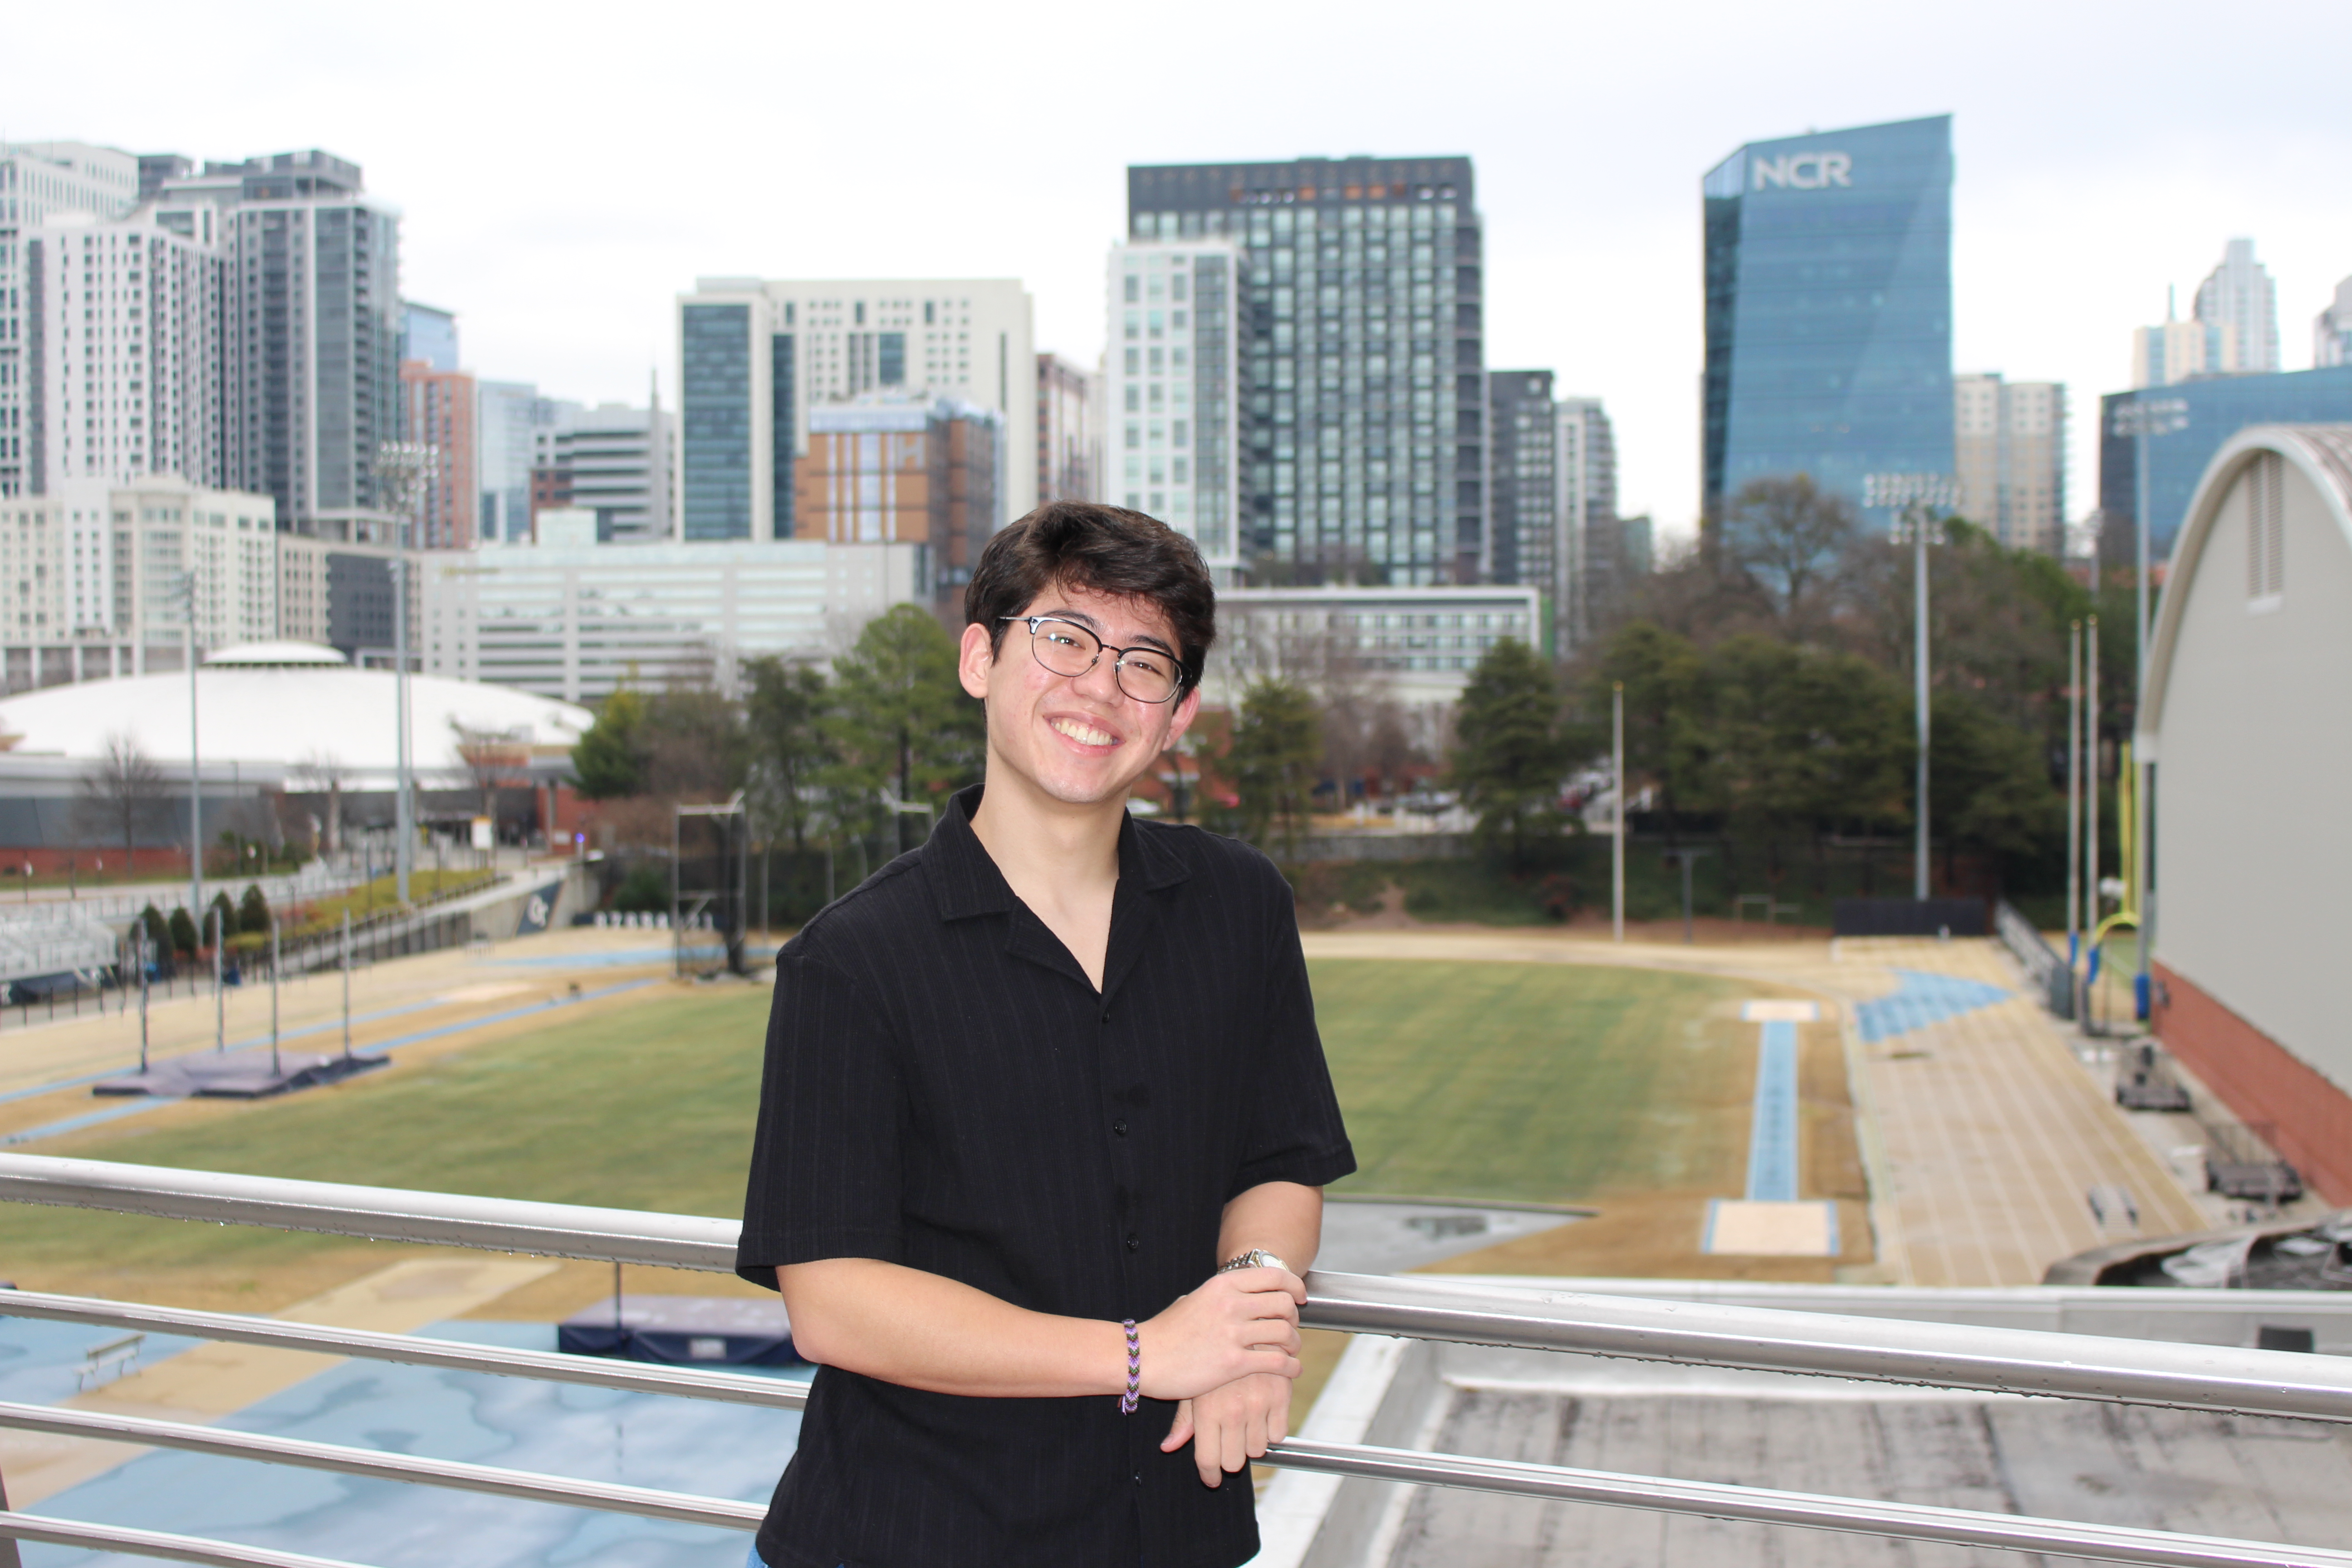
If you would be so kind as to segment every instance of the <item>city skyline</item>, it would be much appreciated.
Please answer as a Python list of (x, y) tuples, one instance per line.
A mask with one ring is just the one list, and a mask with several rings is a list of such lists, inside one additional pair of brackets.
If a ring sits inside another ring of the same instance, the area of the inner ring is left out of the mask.
[[(2352, 266), (2352, 216), (2311, 198), (2352, 145), (2324, 109), (2325, 40), (2348, 29), (2329, 8), (2301, 5), (2273, 21), (2302, 45), (2254, 79), (2215, 79), (2163, 45), (2164, 16), (2126, 34), (2094, 18), (1994, 8), (1955, 33), (1840, 8), (1797, 30), (1727, 6), (1707, 26), (1641, 16), (1513, 21), (1526, 46), (1492, 53), (1484, 70), (1430, 79), (1393, 52), (1338, 47), (1331, 84), (1274, 96), (1222, 79), (1189, 43), (1145, 50), (1144, 83), (1203, 79), (1214, 107), (1176, 121), (1114, 118), (1102, 136), (1054, 142), (1013, 114), (975, 109), (964, 157), (931, 159), (932, 120), (861, 112), (846, 84), (811, 83), (780, 106), (754, 88), (783, 22), (745, 10), (746, 47), (713, 62), (682, 32), (610, 49), (592, 26), (551, 37), (504, 17), (425, 9), (415, 30), (355, 48), (342, 24), (277, 26), (274, 7), (247, 4), (200, 29), (159, 8), (129, 7), (130, 37), (175, 39), (174, 48), (124, 53), (102, 124), (70, 76), (33, 68), (77, 37), (69, 24), (36, 12), (1, 70), (11, 140), (70, 138), (209, 157), (319, 145), (368, 166), (370, 187), (404, 209), (404, 293), (458, 311), (474, 371), (589, 402), (641, 399), (648, 368), (674, 363), (673, 298), (700, 275), (1021, 277), (1038, 300), (1038, 346), (1091, 366), (1100, 347), (1099, 257), (1120, 233), (1127, 164), (1441, 149), (1476, 158), (1488, 234), (1487, 363), (1551, 366), (1564, 389), (1608, 398), (1618, 426), (1626, 512), (1653, 511), (1667, 533), (1687, 531), (1698, 505), (1701, 250), (1695, 193), (1703, 172), (1741, 143), (1833, 125), (1955, 113), (1955, 370), (2066, 383), (2083, 399), (2128, 386), (2130, 329), (2159, 318), (2167, 285), (2191, 290), (2229, 237), (2252, 237), (2277, 281), (2285, 369), (2308, 364), (2307, 324)], [(1108, 70), (1137, 22), (1064, 26), (1041, 7), (1034, 26), (986, 32), (940, 10), (903, 62), (913, 98), (997, 68), (1083, 80)], [(541, 145), (528, 101), (489, 87), (510, 45), (586, 89), (627, 89), (636, 112), (578, 125), (521, 180), (486, 144)], [(188, 72), (251, 72), (268, 90), (189, 99), (168, 89)], [(483, 107), (462, 121), (419, 120), (409, 93), (425, 82)], [(2069, 439), (2074, 493), (2088, 507), (2096, 433), (2082, 419)], [(1268, 47), (1308, 46), (1307, 13), (1276, 9), (1263, 18)], [(828, 48), (847, 17), (793, 17), (793, 48)], [(1575, 93), (1538, 90), (1563, 59), (1619, 59), (1622, 68), (1579, 70)], [(859, 171), (878, 158), (894, 167), (887, 201)], [(834, 160), (821, 148), (854, 132), (862, 160)], [(1368, 37), (1405, 24), (1399, 8), (1370, 16)], [(861, 222), (801, 223), (799, 202)], [(751, 198), (753, 171), (795, 201)], [(2045, 48), (2013, 48), (2027, 20)]]

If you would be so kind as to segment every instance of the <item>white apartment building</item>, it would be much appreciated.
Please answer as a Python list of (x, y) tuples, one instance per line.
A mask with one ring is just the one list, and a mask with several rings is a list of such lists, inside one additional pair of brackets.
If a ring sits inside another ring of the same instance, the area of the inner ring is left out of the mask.
[(1222, 583), (1240, 565), (1237, 374), (1240, 367), (1236, 301), (1242, 259), (1236, 243), (1223, 239), (1134, 240), (1112, 247), (1108, 264), (1106, 355), (1102, 384), (1103, 477), (1097, 488), (1104, 499), (1160, 519), (1193, 540)]
[(2233, 374), (2273, 374), (2282, 369), (2274, 285), (2265, 268), (2254, 257), (2252, 240), (2242, 237), (2227, 241), (2223, 261), (2200, 284), (2192, 313), (2198, 321), (2224, 327), (2236, 343), (2236, 362), (2220, 368)]
[(68, 480), (45, 496), (0, 500), (0, 645), (8, 690), (184, 668), (183, 638), (190, 623), (189, 577), (194, 574), (194, 637), (200, 657), (211, 649), (279, 637), (278, 538), (273, 502), (267, 497), (197, 486), (166, 474), (116, 485), (102, 479)]
[[(706, 278), (679, 300), (680, 395), (677, 535), (688, 542), (793, 538), (793, 466), (806, 452), (809, 409), (880, 391), (947, 397), (995, 412), (1004, 430), (1030, 430), (1037, 409), (1033, 302), (1014, 279), (766, 281), (756, 278)], [(1001, 523), (1034, 507), (1037, 463), (1024, 451), (1017, 463), (999, 457)]]
[(835, 544), (815, 540), (598, 544), (594, 514), (574, 510), (541, 511), (538, 543), (491, 545), (463, 552), (436, 552), (423, 561), (421, 667), (428, 673), (508, 686), (593, 705), (624, 684), (647, 689), (707, 682), (733, 690), (741, 658), (767, 655), (828, 659), (849, 647), (866, 622), (897, 604), (928, 605), (931, 593), (922, 544)]
[(27, 289), (24, 273), (26, 232), (61, 214), (80, 213), (109, 218), (129, 212), (137, 203), (141, 185), (138, 157), (121, 150), (69, 142), (0, 143), (0, 500), (27, 494), (28, 447), (26, 363)]
[(1599, 630), (1622, 590), (1629, 569), (1618, 537), (1613, 428), (1601, 398), (1556, 395), (1553, 402), (1555, 422), (1552, 455), (1556, 499), (1554, 514), (1559, 535), (1550, 561), (1555, 578), (1549, 586), (1557, 616), (1555, 647), (1564, 654), (1582, 646)]
[[(588, 407), (578, 404), (536, 399), (530, 428), (530, 482), (534, 498), (533, 511), (549, 507), (585, 510), (596, 515), (599, 542), (665, 540), (672, 537), (677, 440), (676, 418), (654, 402), (645, 408), (614, 403)], [(510, 542), (519, 535), (509, 531), (502, 536)]]
[(1960, 514), (1993, 532), (2004, 545), (2057, 554), (2063, 552), (2064, 537), (2066, 397), (2063, 384), (2030, 382), (2009, 383), (1997, 374), (1955, 375), (1955, 465), (1961, 489)]
[(82, 479), (131, 484), (151, 474), (177, 474), (202, 487), (224, 483), (221, 290), (227, 265), (214, 231), (212, 210), (163, 212), (146, 205), (113, 219), (61, 212), (23, 231), (25, 491), (37, 496)]
[(1220, 634), (1203, 683), (1204, 700), (1213, 705), (1234, 706), (1250, 679), (1280, 676), (1317, 687), (1337, 671), (1353, 683), (1415, 707), (1456, 701), (1478, 659), (1504, 637), (1540, 648), (1542, 642), (1541, 591), (1537, 585), (1334, 586), (1224, 588), (1218, 595)]

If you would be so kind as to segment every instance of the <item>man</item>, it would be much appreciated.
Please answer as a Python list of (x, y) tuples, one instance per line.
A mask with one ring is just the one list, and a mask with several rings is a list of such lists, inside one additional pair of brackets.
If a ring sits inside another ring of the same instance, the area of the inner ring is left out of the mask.
[(820, 1366), (792, 1459), (751, 1559), (773, 1568), (1233, 1568), (1257, 1551), (1246, 1464), (1286, 1433), (1304, 1276), (1318, 1244), (1322, 1186), (1354, 1167), (1320, 1049), (1288, 886), (1254, 850), (1193, 828), (1130, 820), (1129, 789), (1192, 724), (1214, 626), (1213, 584), (1191, 542), (1149, 517), (1107, 507), (1057, 501), (990, 540), (967, 590), (959, 677), (987, 712), (986, 783), (950, 800), (930, 839), (816, 917), (781, 953), (738, 1271), (782, 1290), (801, 1351)]

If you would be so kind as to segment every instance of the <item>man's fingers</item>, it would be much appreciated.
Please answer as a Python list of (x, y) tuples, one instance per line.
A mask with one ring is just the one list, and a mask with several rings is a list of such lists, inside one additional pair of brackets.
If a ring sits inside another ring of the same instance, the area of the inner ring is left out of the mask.
[(1193, 1437), (1193, 1401), (1187, 1399), (1180, 1401), (1169, 1433), (1160, 1445), (1160, 1452), (1173, 1453)]

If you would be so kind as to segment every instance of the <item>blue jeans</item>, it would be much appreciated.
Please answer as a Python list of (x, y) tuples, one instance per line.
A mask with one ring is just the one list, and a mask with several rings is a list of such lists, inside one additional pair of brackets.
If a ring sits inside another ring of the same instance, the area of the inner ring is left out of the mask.
[(769, 1568), (762, 1559), (759, 1556), (755, 1541), (748, 1552), (745, 1568)]

